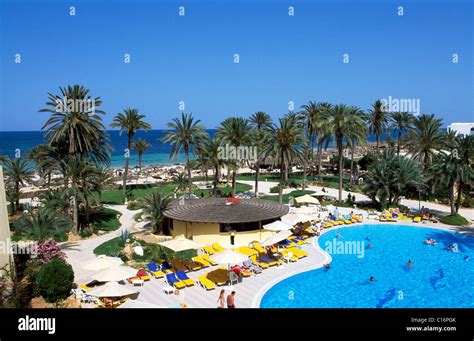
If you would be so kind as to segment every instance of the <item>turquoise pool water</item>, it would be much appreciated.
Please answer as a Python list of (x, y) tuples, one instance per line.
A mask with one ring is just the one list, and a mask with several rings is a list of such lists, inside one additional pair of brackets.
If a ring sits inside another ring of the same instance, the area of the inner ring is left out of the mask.
[[(330, 231), (319, 238), (319, 246), (330, 253), (333, 259), (330, 270), (319, 269), (296, 275), (275, 284), (263, 297), (260, 306), (264, 308), (451, 308), (474, 308), (474, 238), (440, 230), (411, 226), (389, 225), (362, 225)], [(438, 241), (436, 246), (426, 245), (422, 242), (429, 237)], [(457, 247), (457, 252), (448, 251), (447, 247), (455, 243)], [(413, 262), (410, 270), (407, 264), (409, 260)], [(369, 277), (374, 277), (376, 282), (369, 281)], [(370, 249), (367, 244), (373, 244)], [(336, 232), (340, 233), (339, 239)]]

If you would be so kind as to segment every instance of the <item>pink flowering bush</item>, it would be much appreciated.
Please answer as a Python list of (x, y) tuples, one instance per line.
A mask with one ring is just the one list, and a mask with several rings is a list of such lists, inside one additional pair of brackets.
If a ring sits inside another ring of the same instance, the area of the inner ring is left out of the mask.
[(66, 256), (64, 252), (62, 252), (59, 246), (56, 241), (51, 239), (46, 241), (38, 243), (37, 248), (37, 258), (41, 263), (45, 264), (50, 262), (56, 259), (65, 260)]

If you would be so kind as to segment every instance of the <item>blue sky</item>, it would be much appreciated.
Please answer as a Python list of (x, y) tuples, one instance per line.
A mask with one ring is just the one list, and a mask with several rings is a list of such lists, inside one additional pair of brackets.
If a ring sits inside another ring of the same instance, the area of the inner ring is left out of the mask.
[[(237, 115), (246, 117), (257, 111), (265, 111), (275, 118), (288, 111), (288, 101), (294, 101), (296, 108), (310, 100), (352, 104), (367, 110), (376, 98), (395, 98), (420, 99), (422, 113), (433, 113), (443, 118), (446, 125), (454, 121), (474, 121), (473, 78), (473, 6), (470, 0), (423, 1), (298, 1), (173, 1), (48, 1), (0, 0), (0, 66), (0, 130), (40, 130), (48, 115), (37, 111), (45, 106), (48, 92), (59, 93), (58, 87), (76, 83), (90, 88), (92, 96), (101, 96), (106, 114), (104, 121), (108, 125), (115, 114), (127, 107), (135, 107), (147, 115), (148, 121), (157, 129), (166, 127), (166, 123), (179, 114), (178, 102), (185, 101), (185, 112), (191, 112), (209, 128), (215, 128), (226, 116)], [(132, 57), (130, 65), (122, 62), (126, 52)], [(183, 18), (178, 15), (178, 6), (184, 6), (186, 14)], [(14, 64), (16, 53), (21, 53), (22, 64)], [(76, 16), (69, 16), (69, 6), (76, 6)], [(288, 16), (288, 6), (295, 6), (295, 16)], [(404, 16), (397, 16), (397, 6), (404, 6)], [(452, 53), (459, 54), (459, 63), (452, 64)], [(349, 53), (349, 64), (343, 64), (343, 53)], [(240, 64), (234, 64), (234, 53), (240, 54)]]

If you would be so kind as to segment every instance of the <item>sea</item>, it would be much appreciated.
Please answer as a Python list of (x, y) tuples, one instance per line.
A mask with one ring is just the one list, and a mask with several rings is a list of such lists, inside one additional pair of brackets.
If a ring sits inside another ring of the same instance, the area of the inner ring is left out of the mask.
[[(168, 130), (162, 130), (139, 131), (134, 135), (134, 139), (143, 138), (147, 140), (152, 146), (143, 154), (142, 159), (144, 165), (163, 165), (179, 163), (185, 163), (185, 158), (184, 153), (170, 159), (170, 154), (171, 148), (169, 144), (164, 143), (160, 140)], [(46, 142), (41, 131), (0, 131), (0, 155), (6, 155), (12, 157), (19, 156), (16, 154), (19, 150), (20, 156), (25, 156), (28, 151), (33, 147)], [(125, 159), (124, 150), (126, 149), (127, 139), (125, 134), (120, 135), (118, 130), (109, 130), (110, 142), (112, 148), (111, 155), (111, 167), (116, 168), (120, 168), (124, 166)], [(138, 165), (138, 155), (132, 148), (130, 158), (130, 166), (134, 167)], [(215, 129), (207, 129), (208, 133), (212, 136), (215, 136)], [(368, 142), (375, 142), (375, 136), (369, 135)], [(396, 140), (396, 132), (391, 132), (392, 137)], [(381, 138), (386, 139), (387, 133)], [(328, 147), (334, 147), (331, 142)]]

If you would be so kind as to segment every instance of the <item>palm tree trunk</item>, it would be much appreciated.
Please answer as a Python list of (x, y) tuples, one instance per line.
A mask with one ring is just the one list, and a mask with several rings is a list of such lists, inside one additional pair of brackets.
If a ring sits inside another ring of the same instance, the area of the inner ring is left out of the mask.
[(352, 146), (351, 149), (351, 155), (350, 172), (350, 182), (352, 185), (354, 181), (353, 180), (353, 176), (354, 176), (353, 172), (354, 158), (354, 146)]
[(189, 149), (186, 145), (185, 150), (186, 166), (187, 170), (188, 180), (188, 193), (191, 194), (192, 194), (192, 178), (190, 165), (189, 154)]
[(342, 203), (342, 199), (343, 181), (343, 141), (342, 136), (338, 136), (337, 139), (337, 143), (339, 158), (339, 167), (338, 165), (339, 171), (339, 203)]
[(141, 173), (142, 170), (142, 153), (138, 153), (139, 163), (139, 167)]
[(79, 207), (77, 197), (74, 193), (73, 202), (73, 218), (74, 232), (77, 233), (79, 232)]
[(398, 134), (398, 140), (397, 151), (397, 155), (401, 154), (400, 153), (401, 145), (401, 132), (399, 129)]
[(279, 193), (279, 203), (282, 204), (282, 200), (283, 200), (282, 196), (284, 179), (284, 167), (285, 169), (284, 162), (284, 157), (282, 154), (281, 158), (280, 169), (280, 176)]
[[(15, 200), (16, 198), (15, 205), (15, 210), (18, 212), (20, 212), (20, 196), (19, 187), (19, 183), (17, 180), (15, 183), (15, 191), (16, 195)], [(13, 211), (13, 208), (12, 209)]]
[(464, 186), (464, 184), (462, 180), (461, 179), (458, 183), (457, 194), (456, 205), (455, 209), (455, 213), (458, 214), (461, 205), (462, 195), (462, 190)]
[(260, 161), (257, 161), (256, 164), (256, 168), (255, 185), (255, 190), (254, 188), (255, 193), (255, 197), (258, 197), (258, 187), (260, 172)]
[(125, 161), (125, 168), (123, 178), (123, 196), (125, 202), (127, 200), (126, 195), (126, 189), (128, 173), (129, 163), (129, 158), (131, 147), (131, 136), (128, 136), (127, 147), (127, 155)]
[(220, 171), (218, 166), (215, 167), (214, 176), (214, 183), (213, 188), (214, 196), (217, 196), (217, 185), (219, 181), (219, 175)]
[(379, 153), (379, 148), (380, 142), (380, 138), (378, 134), (376, 134), (376, 155), (378, 159)]
[(238, 171), (234, 170), (233, 169), (232, 176), (232, 196), (235, 197), (236, 193), (236, 172)]
[(318, 144), (318, 177), (322, 176), (321, 175), (322, 156), (322, 145), (320, 144)]
[(450, 186), (450, 207), (451, 215), (454, 215), (456, 213), (455, 206), (454, 191), (454, 187), (455, 187), (454, 183), (451, 183)]

